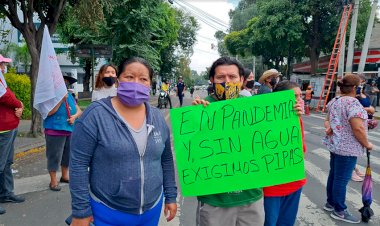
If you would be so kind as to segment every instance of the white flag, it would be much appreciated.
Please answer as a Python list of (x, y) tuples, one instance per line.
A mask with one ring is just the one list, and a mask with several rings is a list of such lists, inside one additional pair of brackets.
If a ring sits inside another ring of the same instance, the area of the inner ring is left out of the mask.
[(2, 97), (6, 92), (7, 85), (4, 77), (0, 69), (0, 97)]
[(39, 111), (43, 119), (45, 119), (50, 111), (58, 104), (67, 93), (67, 89), (58, 63), (57, 58), (48, 30), (47, 26), (45, 26), (44, 31), (42, 43), (38, 75), (35, 92), (34, 99), (33, 107)]

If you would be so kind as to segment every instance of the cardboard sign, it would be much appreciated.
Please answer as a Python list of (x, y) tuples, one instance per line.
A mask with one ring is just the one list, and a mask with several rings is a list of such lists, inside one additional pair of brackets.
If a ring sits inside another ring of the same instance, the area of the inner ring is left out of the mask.
[(174, 109), (170, 111), (174, 140), (174, 145), (181, 189), (184, 196), (196, 196), (265, 187), (299, 180), (305, 178), (304, 165), (304, 158), (302, 144), (302, 133), (299, 118), (294, 111), (295, 99), (294, 91), (279, 92), (225, 101), (212, 102), (207, 108), (202, 105), (192, 106)]

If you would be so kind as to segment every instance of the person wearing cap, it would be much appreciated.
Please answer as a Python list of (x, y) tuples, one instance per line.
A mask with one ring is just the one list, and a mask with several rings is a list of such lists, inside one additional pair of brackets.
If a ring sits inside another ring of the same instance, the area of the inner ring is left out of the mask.
[[(60, 191), (61, 188), (56, 177), (56, 173), (60, 164), (62, 175), (59, 182), (65, 183), (69, 183), (68, 166), (69, 166), (70, 146), (71, 134), (73, 131), (75, 121), (82, 113), (82, 112), (72, 95), (67, 94), (49, 113), (43, 124), (45, 131), (46, 147), (47, 167), (50, 177), (49, 189), (53, 191)], [(67, 75), (63, 75), (66, 86), (73, 85), (77, 80)]]
[(239, 94), (240, 96), (244, 96), (248, 97), (253, 95), (254, 94), (253, 90), (255, 82), (254, 80), (254, 76), (251, 70), (247, 69), (244, 69), (244, 79), (242, 89)]
[[(196, 214), (197, 226), (222, 226), (220, 225), (237, 226), (264, 225), (264, 220), (265, 216), (263, 198), (263, 190), (260, 188), (249, 189), (208, 195), (198, 196), (198, 206)], [(230, 99), (243, 98), (239, 93), (244, 79), (244, 69), (240, 62), (233, 58), (227, 57), (221, 57), (214, 62), (210, 68), (209, 73), (209, 78), (212, 83), (215, 91), (204, 99), (196, 98), (191, 104), (198, 105), (202, 104), (206, 107), (211, 103)], [(302, 110), (298, 102), (293, 108), (299, 116)]]
[(183, 81), (183, 79), (181, 75), (178, 80), (177, 87), (177, 95), (179, 98), (180, 103), (180, 107), (182, 107), (183, 103), (184, 91), (186, 91), (186, 87)]
[[(1, 114), (0, 121), (0, 203), (7, 203), (5, 202), (18, 203), (26, 201), (23, 197), (15, 195), (13, 191), (14, 189), (14, 183), (11, 166), (13, 164), (14, 148), (14, 142), (17, 134), (17, 130), (23, 110), (23, 105), (21, 101), (17, 99), (14, 93), (8, 87), (3, 74), (6, 73), (7, 63), (13, 61), (9, 58), (6, 58), (0, 55), (0, 110)], [(6, 212), (4, 208), (0, 207), (0, 214), (4, 214)]]
[(280, 73), (275, 69), (271, 69), (266, 71), (265, 71), (261, 77), (260, 76), (259, 82), (261, 85), (259, 89), (257, 94), (262, 94), (271, 93), (275, 86), (279, 81), (279, 79)]

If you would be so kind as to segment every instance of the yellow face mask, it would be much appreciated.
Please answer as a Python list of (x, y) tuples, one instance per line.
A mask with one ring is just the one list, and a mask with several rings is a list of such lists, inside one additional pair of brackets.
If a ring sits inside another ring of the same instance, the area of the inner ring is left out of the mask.
[(213, 84), (215, 92), (216, 93), (214, 93), (219, 100), (233, 99), (238, 97), (241, 89), (241, 83), (239, 82), (234, 83), (230, 82), (226, 82), (228, 83), (215, 83)]

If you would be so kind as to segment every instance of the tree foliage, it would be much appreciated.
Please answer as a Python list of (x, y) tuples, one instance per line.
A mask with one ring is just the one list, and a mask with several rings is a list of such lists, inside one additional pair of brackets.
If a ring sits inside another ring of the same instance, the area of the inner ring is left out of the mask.
[[(101, 0), (83, 0), (68, 8), (68, 12), (60, 30), (64, 37), (69, 37), (66, 42), (77, 44), (105, 44), (112, 45), (113, 49), (113, 60), (117, 65), (122, 59), (134, 56), (139, 56), (144, 58), (151, 64), (153, 68), (163, 76), (168, 77), (173, 76), (174, 68), (178, 66), (179, 56), (181, 55), (188, 56), (192, 54), (192, 48), (196, 40), (196, 32), (198, 25), (195, 19), (180, 11), (172, 7), (167, 3), (161, 0), (157, 1), (141, 0), (120, 1), (114, 0), (109, 1)], [(86, 12), (86, 7), (92, 4), (93, 12)], [(91, 17), (94, 13), (97, 17)], [(83, 6), (77, 7), (78, 4)]]
[[(50, 35), (55, 32), (60, 17), (66, 4), (66, 0), (0, 0), (0, 14), (8, 18), (12, 25), (14, 27), (23, 35), (31, 57), (31, 67), (30, 74), (31, 82), (30, 105), (32, 105), (34, 100), (34, 94), (39, 65), (39, 59), (41, 48), (43, 32), (45, 25), (48, 27)], [(32, 117), (31, 134), (35, 136), (41, 133), (41, 118), (39, 113), (34, 109), (32, 109)], [(40, 22), (40, 26), (38, 27), (33, 23), (36, 16)]]
[[(306, 56), (310, 58), (312, 63), (312, 73), (315, 73), (319, 55), (322, 53), (330, 53), (334, 42), (336, 33), (339, 26), (343, 5), (343, 1), (319, 0), (264, 0), (250, 1), (246, 0), (241, 2), (245, 8), (251, 8), (257, 10), (245, 27), (241, 26), (240, 18), (236, 19), (232, 16), (231, 26), (231, 30), (235, 30), (224, 38), (225, 43), (228, 50), (232, 55), (237, 54), (242, 56), (249, 55), (262, 56), (265, 65), (278, 67), (280, 63), (288, 62), (290, 66), (293, 58)], [(361, 0), (361, 5), (359, 15), (357, 35), (357, 44), (360, 44), (364, 38), (365, 31), (370, 11), (370, 0)], [(238, 8), (237, 12), (240, 12), (242, 7)], [(234, 12), (229, 14), (234, 16)], [(288, 70), (288, 74), (290, 70), (288, 66)]]

